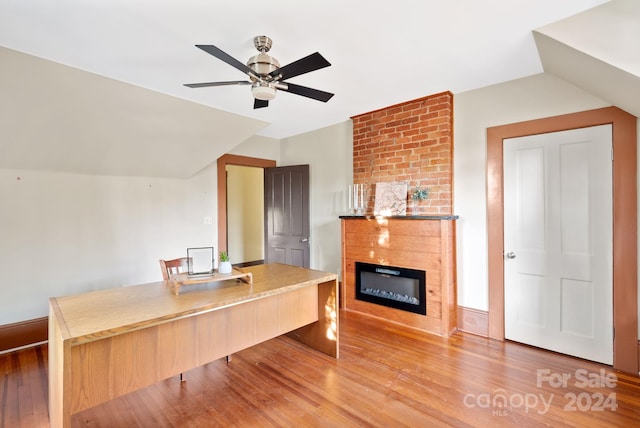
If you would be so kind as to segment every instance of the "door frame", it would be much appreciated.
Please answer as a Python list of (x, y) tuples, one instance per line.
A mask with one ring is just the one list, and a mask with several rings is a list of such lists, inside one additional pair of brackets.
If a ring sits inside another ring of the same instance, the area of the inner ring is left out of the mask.
[(227, 251), (228, 247), (227, 220), (227, 181), (226, 166), (231, 165), (264, 168), (276, 166), (276, 161), (272, 160), (229, 154), (226, 154), (217, 159), (217, 193), (218, 215), (218, 251)]
[(607, 124), (612, 124), (612, 141), (615, 160), (613, 168), (613, 321), (615, 332), (613, 347), (613, 368), (637, 375), (639, 370), (638, 316), (637, 217), (637, 118), (615, 106), (593, 110), (487, 128), (487, 168), (486, 172), (487, 200), (488, 266), (489, 301), (488, 332), (491, 339), (504, 340), (504, 252), (503, 149), (503, 140), (505, 139)]

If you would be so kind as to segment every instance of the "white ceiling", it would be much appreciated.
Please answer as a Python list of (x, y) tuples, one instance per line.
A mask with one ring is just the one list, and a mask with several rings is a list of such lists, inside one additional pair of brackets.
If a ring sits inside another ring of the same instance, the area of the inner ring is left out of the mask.
[[(543, 72), (532, 30), (606, 2), (601, 0), (399, 0), (391, 2), (352, 0), (301, 1), (297, 0), (262, 1), (178, 0), (169, 1), (145, 0), (0, 0), (0, 45), (15, 50), (190, 101), (269, 123), (257, 133), (274, 138), (283, 138), (341, 122), (354, 115), (447, 90), (457, 93)], [(274, 39), (270, 54), (284, 65), (317, 51), (332, 63), (331, 67), (293, 78), (290, 82), (336, 93), (327, 104), (281, 92), (267, 109), (254, 110), (249, 86), (236, 86), (193, 89), (183, 87), (183, 83), (245, 79), (241, 72), (196, 48), (194, 44), (213, 44), (242, 62), (256, 53), (252, 40), (255, 35), (266, 35)]]

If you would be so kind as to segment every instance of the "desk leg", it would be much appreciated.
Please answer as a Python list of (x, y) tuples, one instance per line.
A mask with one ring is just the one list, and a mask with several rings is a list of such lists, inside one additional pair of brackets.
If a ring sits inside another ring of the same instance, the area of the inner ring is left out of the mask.
[(338, 299), (337, 279), (327, 282), (318, 284), (318, 321), (290, 332), (288, 336), (293, 338), (315, 349), (335, 358), (338, 358), (339, 350)]
[[(227, 354), (226, 359), (227, 364), (231, 362), (232, 360), (232, 356)], [(182, 382), (187, 381), (183, 378), (183, 374), (181, 371), (180, 376), (180, 381)]]

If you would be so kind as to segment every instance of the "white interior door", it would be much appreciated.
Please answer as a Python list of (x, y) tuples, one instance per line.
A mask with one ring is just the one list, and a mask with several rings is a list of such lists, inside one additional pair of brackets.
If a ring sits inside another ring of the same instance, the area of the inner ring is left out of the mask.
[(610, 124), (595, 127), (510, 139), (504, 141), (504, 261), (505, 337), (511, 340), (607, 364), (613, 364), (612, 241), (612, 130)]

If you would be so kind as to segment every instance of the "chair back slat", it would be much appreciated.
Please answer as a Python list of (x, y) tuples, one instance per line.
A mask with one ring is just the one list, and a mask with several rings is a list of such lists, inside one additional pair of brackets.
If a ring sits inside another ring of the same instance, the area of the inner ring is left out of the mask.
[(188, 258), (184, 257), (175, 259), (167, 260), (160, 259), (159, 261), (161, 268), (162, 275), (164, 280), (169, 280), (170, 275), (186, 272), (188, 264)]

